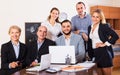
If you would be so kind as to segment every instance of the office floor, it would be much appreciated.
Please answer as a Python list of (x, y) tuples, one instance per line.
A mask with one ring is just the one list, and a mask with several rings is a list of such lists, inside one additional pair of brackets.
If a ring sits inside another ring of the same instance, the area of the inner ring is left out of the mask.
[[(120, 75), (120, 68), (115, 68), (114, 70), (113, 68), (112, 75)], [(97, 75), (96, 71), (94, 71), (94, 75)]]
[(113, 69), (112, 75), (120, 75), (120, 68), (115, 68), (117, 69)]

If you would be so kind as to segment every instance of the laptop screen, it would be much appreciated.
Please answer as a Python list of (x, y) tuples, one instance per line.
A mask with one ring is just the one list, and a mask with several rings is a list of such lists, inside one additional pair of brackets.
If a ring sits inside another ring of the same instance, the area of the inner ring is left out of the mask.
[(50, 67), (51, 61), (51, 55), (49, 54), (45, 54), (41, 56), (41, 59), (40, 66), (36, 66), (26, 69), (28, 71), (41, 71)]
[(45, 54), (41, 56), (41, 62), (40, 63), (41, 69), (45, 69), (49, 67), (50, 67), (51, 61), (51, 55), (49, 54)]
[(49, 52), (51, 55), (51, 63), (56, 63), (65, 64), (66, 62), (66, 58), (69, 57), (71, 61), (71, 62), (69, 63), (74, 64), (76, 63), (75, 54), (75, 50), (74, 46), (49, 46)]

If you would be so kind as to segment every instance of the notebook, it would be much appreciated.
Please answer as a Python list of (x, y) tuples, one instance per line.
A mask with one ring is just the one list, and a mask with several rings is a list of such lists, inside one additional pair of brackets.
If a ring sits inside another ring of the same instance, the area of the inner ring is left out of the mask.
[(37, 66), (26, 69), (26, 71), (41, 71), (50, 67), (51, 61), (51, 55), (49, 54), (44, 54), (46, 55), (42, 55), (41, 58), (40, 66)]
[(70, 57), (71, 61), (70, 62), (71, 64), (75, 64), (76, 63), (75, 54), (75, 47), (73, 46), (49, 46), (49, 52), (51, 55), (51, 63), (65, 64), (66, 64), (66, 58), (69, 57)]

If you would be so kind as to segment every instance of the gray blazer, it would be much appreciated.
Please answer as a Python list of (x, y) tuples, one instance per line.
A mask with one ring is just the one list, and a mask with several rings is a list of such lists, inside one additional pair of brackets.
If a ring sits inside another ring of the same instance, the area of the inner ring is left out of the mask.
[[(75, 46), (75, 50), (76, 60), (78, 62), (82, 62), (82, 61), (85, 57), (85, 51), (84, 42), (81, 36), (73, 33), (71, 33), (70, 41), (70, 45), (71, 45)], [(62, 46), (66, 45), (65, 44), (65, 39), (63, 34), (62, 36), (61, 36), (55, 41), (57, 45)]]

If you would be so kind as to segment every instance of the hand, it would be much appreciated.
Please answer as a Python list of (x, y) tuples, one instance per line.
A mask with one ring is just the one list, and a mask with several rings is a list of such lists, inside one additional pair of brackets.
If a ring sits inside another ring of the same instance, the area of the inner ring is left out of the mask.
[(17, 61), (18, 66), (22, 66), (22, 63), (19, 61)]
[(34, 61), (30, 64), (30, 66), (34, 66), (38, 65), (38, 63)]
[(88, 38), (87, 34), (83, 32), (82, 35), (83, 39), (86, 41), (88, 41)]
[(80, 32), (80, 30), (78, 30), (73, 32), (76, 34), (79, 34)]
[(9, 64), (11, 68), (15, 68), (18, 67), (18, 63), (17, 62), (13, 62)]
[(103, 43), (96, 43), (96, 48), (103, 47), (107, 45)]

